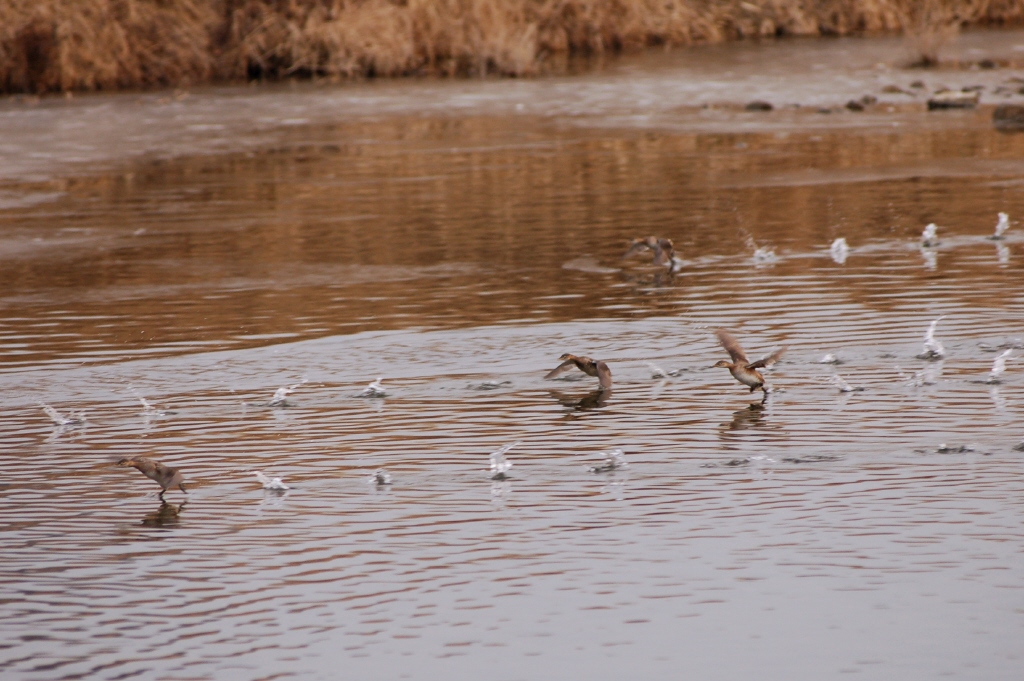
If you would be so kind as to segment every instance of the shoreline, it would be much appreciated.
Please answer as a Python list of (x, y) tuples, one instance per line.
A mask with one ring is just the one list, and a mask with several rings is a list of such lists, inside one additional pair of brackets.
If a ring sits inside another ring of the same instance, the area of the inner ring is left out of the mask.
[(930, 63), (961, 27), (1024, 25), (1024, 0), (944, 2), (940, 0), (824, 0), (809, 7), (794, 0), (677, 0), (671, 3), (636, 0), (479, 0), (469, 3), (451, 0), (393, 2), (386, 0), (275, 3), (270, 0), (185, 0), (170, 4), (152, 0), (19, 0), (0, 6), (0, 94), (95, 91), (233, 84), (301, 78), (340, 80), (364, 78), (423, 76), (457, 77), (494, 75), (516, 77), (560, 72), (573, 56), (630, 53), (648, 47), (722, 43), (758, 37), (879, 35), (901, 33), (921, 63)]
[[(437, 119), (503, 118), (526, 130), (540, 124), (596, 129), (609, 128), (723, 133), (786, 132), (810, 127), (945, 126), (968, 117), (989, 126), (991, 104), (1024, 103), (1021, 85), (1024, 69), (911, 69), (899, 67), (906, 48), (900, 38), (846, 38), (752, 41), (666, 51), (654, 49), (605, 61), (600, 67), (577, 74), (523, 79), (379, 79), (341, 83), (301, 81), (247, 85), (205, 86), (178, 91), (95, 93), (67, 96), (0, 96), (0, 123), (6, 132), (0, 148), (0, 207), (22, 204), (23, 190), (34, 184), (32, 195), (63, 190), (50, 184), (61, 178), (91, 176), (184, 157), (258, 152), (276, 147), (320, 143), (322, 131), (333, 126), (388, 125), (389, 119), (409, 123)], [(949, 52), (953, 58), (1004, 58), (1024, 54), (1024, 30), (981, 30), (965, 33)], [(972, 113), (926, 112), (925, 99), (941, 86), (953, 89), (982, 85), (980, 108)], [(856, 113), (844, 105), (870, 94), (877, 102)], [(775, 106), (772, 112), (745, 111), (746, 103), (764, 99)], [(910, 88), (919, 79), (926, 87)]]

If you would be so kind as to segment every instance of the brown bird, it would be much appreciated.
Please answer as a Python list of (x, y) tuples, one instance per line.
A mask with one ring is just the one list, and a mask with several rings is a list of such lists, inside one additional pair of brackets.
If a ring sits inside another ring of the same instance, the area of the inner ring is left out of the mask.
[(743, 349), (735, 338), (727, 331), (723, 329), (716, 329), (715, 333), (720, 343), (729, 354), (733, 361), (720, 360), (712, 368), (728, 368), (735, 379), (749, 387), (751, 393), (758, 389), (762, 390), (766, 400), (768, 392), (764, 385), (764, 378), (757, 369), (767, 367), (775, 363), (785, 351), (785, 347), (780, 348), (769, 355), (754, 362), (749, 362)]
[(589, 376), (599, 377), (599, 386), (601, 390), (609, 390), (612, 386), (612, 378), (610, 369), (604, 361), (596, 361), (588, 357), (578, 356), (569, 353), (565, 353), (559, 358), (562, 362), (559, 366), (545, 375), (544, 379), (551, 379), (569, 370), (574, 366)]
[(645, 250), (650, 250), (654, 252), (653, 265), (658, 266), (667, 266), (672, 270), (678, 269), (682, 262), (675, 254), (673, 242), (669, 239), (648, 236), (650, 237), (633, 239), (629, 248), (622, 258), (626, 258)]
[(149, 478), (158, 483), (161, 487), (160, 499), (164, 501), (164, 494), (167, 490), (176, 486), (183, 492), (187, 494), (183, 481), (183, 476), (179, 469), (166, 466), (151, 459), (140, 457), (122, 459), (117, 462), (117, 466), (124, 467), (133, 467)]

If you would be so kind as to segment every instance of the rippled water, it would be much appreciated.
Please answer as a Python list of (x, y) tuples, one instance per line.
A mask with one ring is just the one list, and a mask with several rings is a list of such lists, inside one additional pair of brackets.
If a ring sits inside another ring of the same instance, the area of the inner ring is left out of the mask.
[[(824, 117), (812, 111), (679, 110), (655, 126), (559, 115), (556, 101), (548, 115), (390, 113), (386, 118), (301, 126), (236, 153), (190, 155), (11, 187), (0, 220), (0, 383), (6, 415), (0, 430), (0, 573), (4, 582), (0, 674), (6, 678), (373, 678), (772, 678), (1018, 679), (1024, 670), (1019, 643), (1024, 632), (1022, 410), (1024, 351), (1024, 228), (1015, 223), (1004, 241), (990, 241), (998, 211), (1024, 216), (1024, 136), (994, 133), (988, 111), (932, 114), (906, 109)], [(789, 351), (768, 375), (775, 390), (764, 405), (713, 363), (725, 356), (710, 331), (731, 327), (754, 358), (784, 344)], [(111, 462), (138, 453), (182, 468), (192, 492), (156, 499), (155, 484)], [(686, 264), (675, 276), (622, 256), (631, 237), (672, 237)], [(604, 394), (583, 374), (543, 381), (565, 351), (607, 360), (616, 386)], [(518, 439), (507, 480), (491, 480), (488, 453)], [(917, 359), (928, 323), (939, 317), (943, 360)], [(248, 470), (282, 477), (294, 488), (285, 494), (261, 491)], [(629, 466), (605, 473), (590, 472), (612, 448), (623, 448)], [(82, 424), (54, 425), (39, 404), (86, 417)], [(1015, 347), (999, 383), (986, 382), (996, 355)], [(580, 77), (580, 88), (615, 87), (614, 74)], [(918, 245), (927, 222), (940, 226), (937, 247)], [(828, 253), (837, 236), (851, 244), (845, 264)], [(358, 397), (380, 375), (388, 397)], [(283, 386), (296, 387), (283, 406), (267, 406)], [(676, 72), (662, 62), (650, 77), (670, 80)], [(369, 481), (381, 467), (392, 476), (388, 486)], [(755, 248), (773, 250), (775, 259), (754, 260)], [(836, 374), (859, 391), (839, 392)]]

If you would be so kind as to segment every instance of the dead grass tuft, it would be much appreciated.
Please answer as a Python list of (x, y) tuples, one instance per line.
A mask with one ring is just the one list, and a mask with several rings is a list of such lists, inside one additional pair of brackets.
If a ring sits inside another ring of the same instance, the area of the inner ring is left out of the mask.
[(942, 46), (962, 23), (1018, 23), (1024, 21), (1024, 0), (172, 0), (8, 0), (0, 5), (0, 92), (38, 92), (178, 85), (208, 81), (297, 76), (337, 78), (424, 75), (530, 75), (546, 70), (567, 55), (597, 55), (653, 45), (684, 45), (761, 36), (843, 34), (904, 30), (922, 63), (934, 63)]
[(961, 21), (958, 11), (958, 3), (953, 0), (918, 0), (904, 4), (900, 11), (900, 25), (908, 46), (912, 53), (912, 66), (929, 67), (939, 65), (939, 51), (957, 37)]

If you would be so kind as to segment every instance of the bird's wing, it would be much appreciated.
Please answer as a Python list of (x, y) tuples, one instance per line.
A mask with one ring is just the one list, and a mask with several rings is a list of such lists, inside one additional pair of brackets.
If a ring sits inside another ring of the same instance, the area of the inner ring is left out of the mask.
[(748, 360), (743, 349), (735, 338), (729, 332), (724, 329), (716, 329), (715, 332), (717, 338), (722, 346), (728, 353), (734, 363), (746, 365)]
[(557, 367), (544, 376), (545, 379), (550, 379), (558, 376), (575, 367), (575, 362), (571, 359), (565, 361)]
[(610, 369), (606, 363), (602, 361), (598, 361), (596, 365), (600, 388), (604, 390), (612, 388), (612, 377)]
[(749, 369), (754, 369), (768, 367), (775, 363), (784, 353), (786, 349), (785, 347), (781, 347), (768, 355), (746, 366)]
[(639, 240), (634, 240), (629, 248), (623, 256), (624, 259), (649, 248), (647, 244), (644, 240), (638, 239)]

